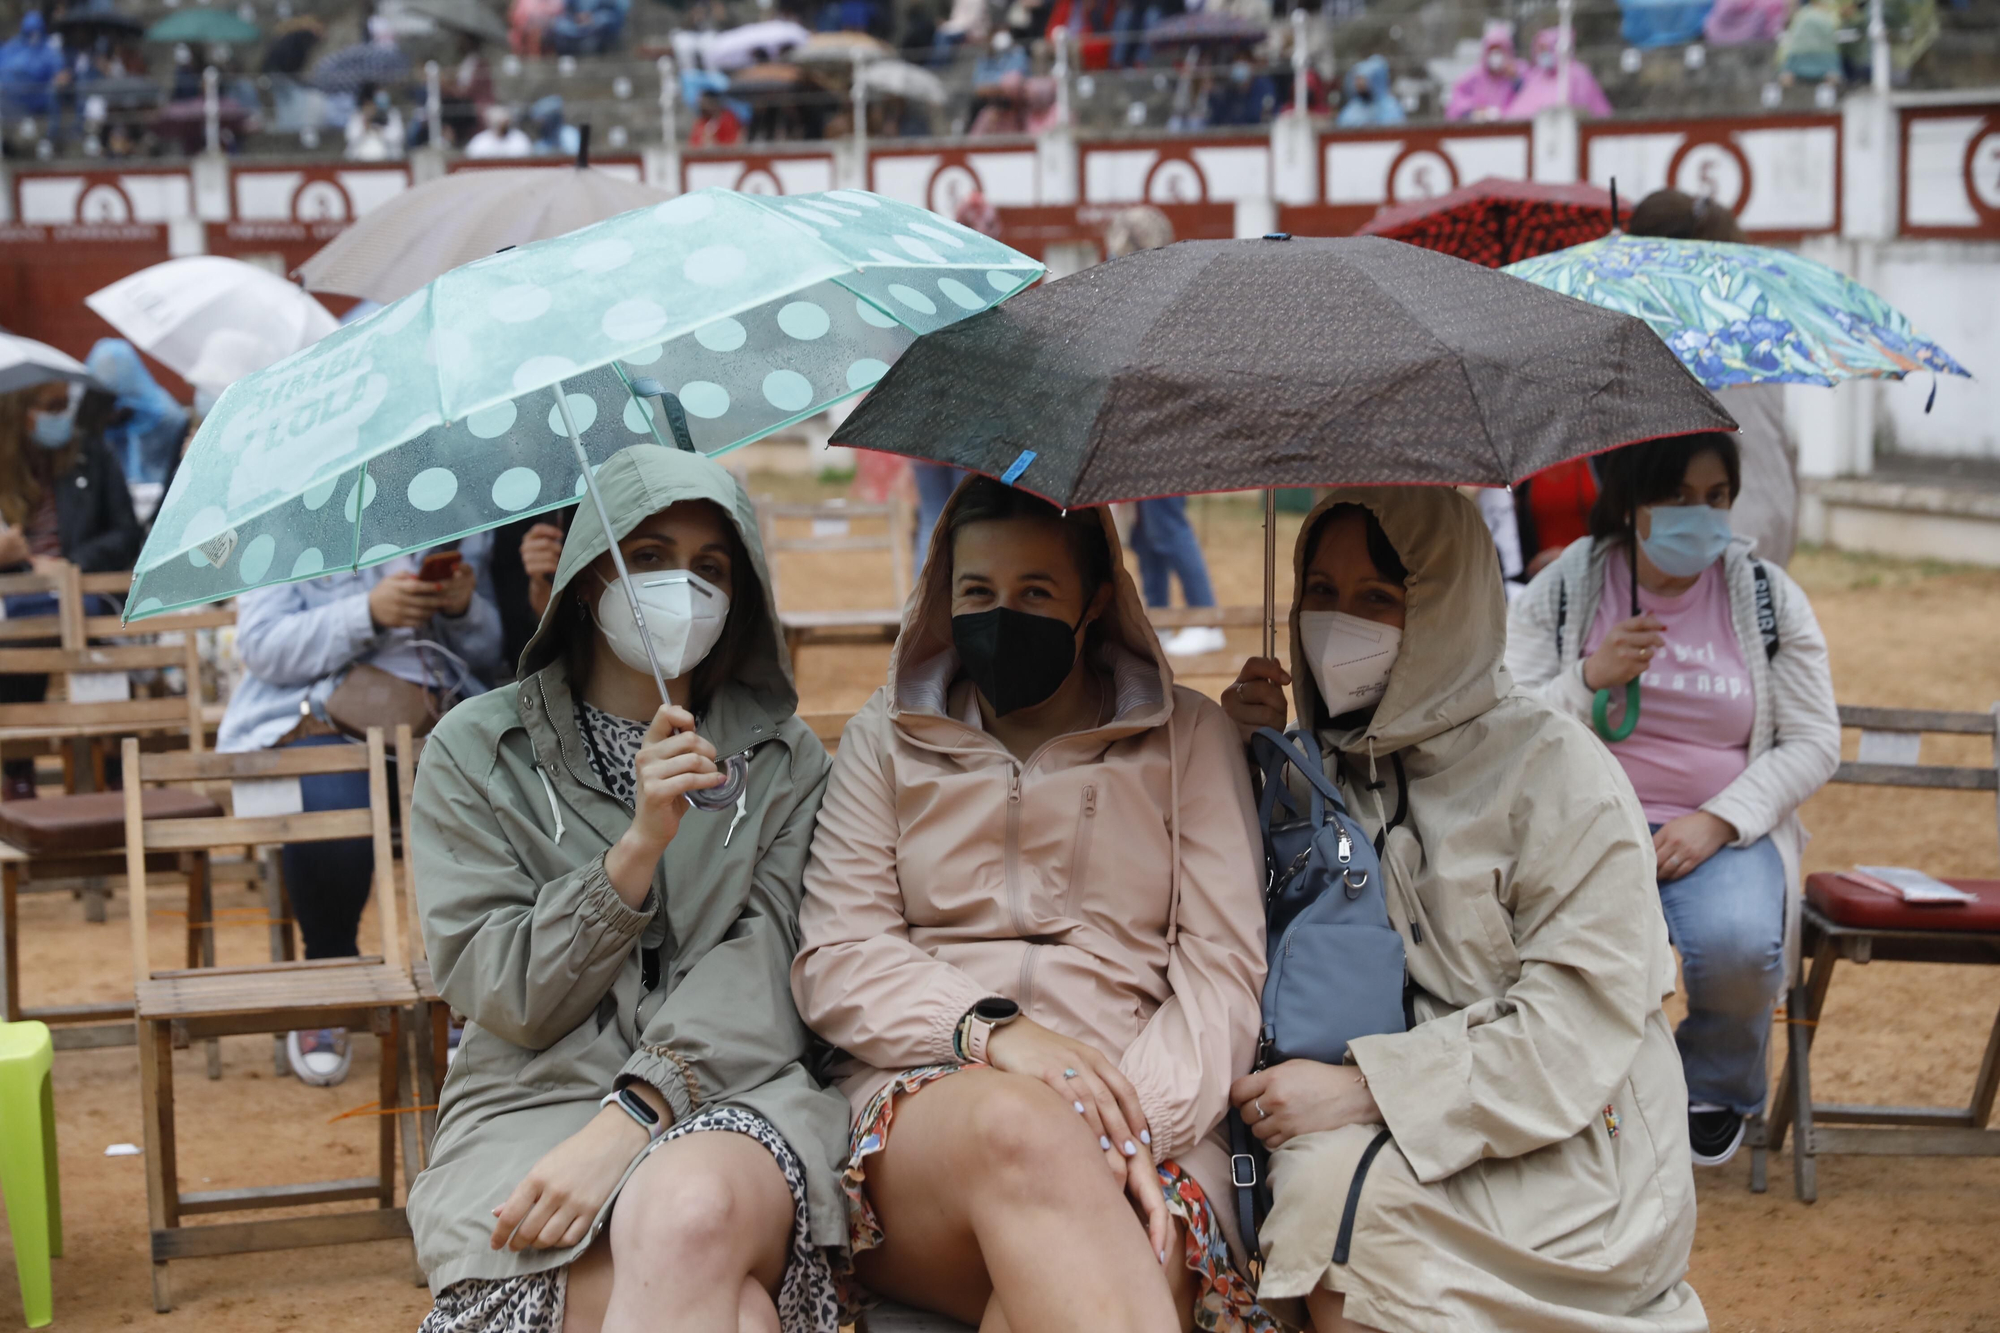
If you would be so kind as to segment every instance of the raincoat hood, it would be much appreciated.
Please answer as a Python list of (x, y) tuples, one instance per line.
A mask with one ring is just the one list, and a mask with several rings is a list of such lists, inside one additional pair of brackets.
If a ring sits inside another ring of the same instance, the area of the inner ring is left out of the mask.
[[(1501, 112), (1512, 97), (1518, 84), (1518, 61), (1514, 47), (1511, 26), (1504, 22), (1489, 22), (1484, 32), (1478, 61), (1453, 85), (1446, 114), (1449, 120), (1465, 119), (1480, 111)], [(1487, 62), (1496, 50), (1506, 55), (1506, 66), (1497, 74), (1487, 68)]]
[[(1310, 536), (1321, 517), (1336, 504), (1358, 504), (1373, 513), (1408, 570), (1406, 618), (1398, 657), (1382, 700), (1362, 719), (1318, 730), (1341, 750), (1357, 751), (1372, 745), (1379, 756), (1427, 741), (1488, 711), (1513, 689), (1504, 667), (1506, 608), (1491, 537), (1476, 506), (1453, 489), (1438, 487), (1384, 487), (1345, 488), (1333, 491), (1315, 507), (1301, 528), (1294, 555), (1294, 587), (1302, 590)], [(1322, 703), (1310, 668), (1293, 671), (1296, 715), (1305, 726), (1322, 717)], [(1299, 595), (1296, 591), (1290, 617), (1291, 661), (1303, 664), (1306, 660), (1299, 627)]]
[[(904, 614), (904, 623), (892, 655), (889, 676), (889, 714), (905, 726), (921, 714), (949, 714), (947, 695), (960, 670), (951, 630), (951, 522), (965, 492), (962, 484), (940, 514), (919, 580)], [(1101, 521), (1114, 574), (1112, 603), (1092, 626), (1084, 652), (1097, 651), (1100, 664), (1112, 672), (1116, 696), (1114, 728), (1136, 730), (1162, 723), (1172, 711), (1173, 673), (1137, 588), (1125, 568), (1117, 531), (1108, 505), (1093, 509)]]
[[(594, 474), (618, 540), (622, 540), (644, 519), (680, 501), (703, 500), (718, 507), (737, 531), (762, 594), (757, 623), (752, 626), (732, 683), (748, 691), (765, 712), (779, 718), (795, 712), (798, 698), (791, 666), (770, 590), (772, 586), (753, 507), (737, 481), (719, 464), (698, 454), (641, 444), (616, 453)], [(561, 653), (563, 631), (555, 623), (566, 602), (563, 594), (573, 580), (610, 547), (595, 506), (585, 494), (577, 506), (554, 579), (549, 605), (534, 636), (522, 651), (518, 674), (523, 678), (553, 662)], [(731, 610), (744, 603), (739, 590)]]
[(1361, 85), (1365, 79), (1368, 86), (1368, 95), (1375, 100), (1390, 95), (1390, 66), (1385, 56), (1373, 55), (1358, 62), (1350, 68), (1344, 81), (1344, 87), (1348, 98), (1361, 96)]

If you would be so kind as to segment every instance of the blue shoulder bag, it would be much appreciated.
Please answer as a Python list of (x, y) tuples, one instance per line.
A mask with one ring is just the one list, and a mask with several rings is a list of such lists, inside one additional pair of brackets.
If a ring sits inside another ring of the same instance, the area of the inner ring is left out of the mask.
[[(1258, 809), (1267, 863), (1267, 977), (1262, 995), (1262, 1018), (1255, 1069), (1295, 1059), (1342, 1064), (1351, 1039), (1407, 1029), (1405, 941), (1390, 923), (1378, 851), (1325, 774), (1319, 750), (1309, 730), (1286, 735), (1261, 727), (1252, 741), (1252, 755), (1263, 777)], [(1244, 1242), (1255, 1255), (1257, 1223), (1269, 1208), (1263, 1148), (1234, 1111), (1229, 1118), (1233, 1172)], [(1303, 805), (1292, 795), (1286, 769), (1294, 770), (1306, 783)]]

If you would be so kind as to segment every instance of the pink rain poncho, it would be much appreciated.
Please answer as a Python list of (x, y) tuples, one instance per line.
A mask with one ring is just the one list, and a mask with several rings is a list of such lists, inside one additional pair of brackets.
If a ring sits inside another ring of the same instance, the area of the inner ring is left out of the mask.
[(1479, 63), (1452, 86), (1446, 113), (1447, 120), (1494, 119), (1503, 113), (1520, 85), (1520, 72), (1509, 25), (1500, 21), (1487, 24), (1483, 38)]
[[(1551, 26), (1537, 34), (1533, 44), (1534, 62), (1501, 118), (1509, 120), (1528, 120), (1545, 107), (1559, 105), (1564, 101), (1560, 84), (1562, 70), (1558, 55), (1561, 29)], [(1568, 104), (1584, 115), (1607, 117), (1612, 114), (1611, 105), (1587, 65), (1573, 57), (1569, 64)]]

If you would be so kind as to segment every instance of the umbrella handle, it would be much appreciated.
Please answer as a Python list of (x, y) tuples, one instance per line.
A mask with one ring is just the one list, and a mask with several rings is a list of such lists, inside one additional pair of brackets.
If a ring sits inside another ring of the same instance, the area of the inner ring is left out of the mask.
[[(552, 386), (559, 412), (579, 464), (586, 489), (596, 509), (619, 580), (635, 622), (654, 679), (663, 703), (671, 704), (664, 677), (619, 545), (613, 534), (612, 523), (569, 408), (564, 384), (559, 380)], [(738, 753), (725, 760), (726, 783), (722, 786), (688, 794), (685, 798), (691, 806), (699, 810), (712, 811), (733, 807), (747, 782), (747, 758)]]
[(1625, 714), (1616, 728), (1611, 727), (1608, 720), (1608, 707), (1612, 692), (1608, 689), (1595, 690), (1592, 712), (1593, 726), (1599, 736), (1609, 743), (1621, 742), (1631, 735), (1636, 726), (1640, 711), (1640, 688), (1638, 680), (1634, 678), (1625, 684)]

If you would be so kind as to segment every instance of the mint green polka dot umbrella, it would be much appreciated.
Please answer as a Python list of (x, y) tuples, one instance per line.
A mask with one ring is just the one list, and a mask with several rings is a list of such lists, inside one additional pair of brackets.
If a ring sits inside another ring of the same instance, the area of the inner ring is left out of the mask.
[(998, 242), (925, 211), (857, 190), (773, 198), (709, 189), (475, 261), (227, 389), (193, 440), (137, 564), (128, 619), (221, 599), (255, 587), (369, 565), (576, 501), (589, 490), (586, 471), (632, 443), (653, 442), (716, 454), (751, 441), (874, 385), (918, 336), (994, 306), (1038, 279), (1043, 266)]

